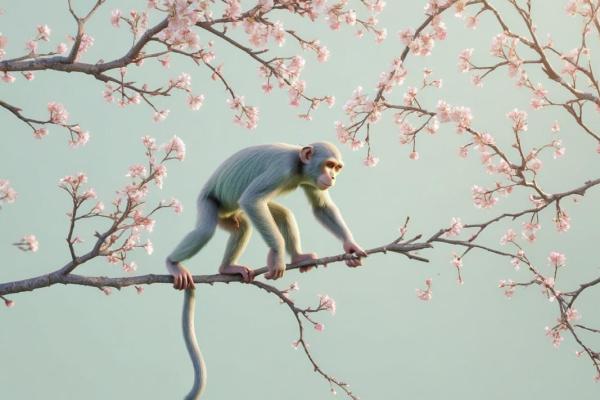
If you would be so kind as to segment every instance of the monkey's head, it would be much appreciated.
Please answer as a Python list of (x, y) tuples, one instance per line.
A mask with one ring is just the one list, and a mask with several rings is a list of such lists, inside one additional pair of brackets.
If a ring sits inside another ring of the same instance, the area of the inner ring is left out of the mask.
[(299, 155), (300, 159), (304, 166), (303, 170), (306, 177), (312, 184), (321, 190), (326, 190), (334, 186), (336, 177), (342, 169), (343, 165), (340, 152), (333, 144), (326, 142), (317, 142), (302, 148)]

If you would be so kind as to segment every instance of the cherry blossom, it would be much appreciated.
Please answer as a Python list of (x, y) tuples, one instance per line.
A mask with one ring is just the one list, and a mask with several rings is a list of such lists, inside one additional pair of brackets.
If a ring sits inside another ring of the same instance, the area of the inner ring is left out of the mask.
[(181, 161), (185, 159), (185, 145), (183, 141), (178, 137), (174, 135), (172, 139), (167, 143), (163, 146), (163, 150), (168, 154), (175, 153), (175, 158)]
[(580, 314), (576, 309), (570, 308), (566, 311), (565, 315), (566, 314), (567, 321), (570, 322), (581, 319), (581, 315)]
[(512, 298), (516, 290), (515, 282), (514, 281), (509, 279), (510, 280), (500, 280), (500, 282), (498, 286), (499, 288), (504, 289), (504, 293), (505, 297), (510, 298), (508, 299)]
[(431, 300), (432, 296), (432, 280), (429, 278), (425, 280), (426, 289), (424, 290), (416, 288), (416, 294), (419, 299), (424, 301), (428, 301)]
[(39, 243), (35, 235), (25, 235), (20, 241), (13, 244), (14, 245), (21, 250), (25, 252), (37, 252), (39, 248)]
[(0, 203), (14, 203), (16, 199), (17, 195), (17, 193), (10, 185), (10, 181), (4, 179), (0, 179)]
[(541, 229), (541, 225), (538, 223), (531, 223), (527, 222), (529, 223), (523, 223), (523, 228), (522, 235), (526, 240), (530, 242), (534, 242), (537, 237), (535, 233)]
[(161, 122), (165, 120), (168, 116), (170, 112), (170, 110), (166, 109), (166, 110), (155, 111), (153, 118), (154, 122)]
[(363, 160), (364, 165), (365, 165), (368, 167), (375, 167), (378, 163), (380, 158), (369, 155)]
[(458, 67), (459, 65), (459, 70), (464, 73), (469, 71), (471, 69), (471, 65), (470, 60), (472, 56), (474, 48), (471, 48), (467, 49), (463, 49), (459, 55), (459, 60)]
[(330, 312), (333, 315), (335, 315), (336, 309), (336, 301), (327, 295), (318, 295), (319, 299), (319, 304), (318, 309), (326, 310)]
[(528, 130), (527, 122), (527, 114), (525, 111), (521, 111), (517, 109), (515, 109), (507, 114), (507, 116), (513, 123), (513, 130), (516, 132), (523, 132)]
[(50, 122), (57, 124), (64, 124), (67, 122), (69, 115), (67, 111), (62, 104), (54, 102), (50, 102), (47, 107), (50, 114)]
[(549, 255), (548, 260), (551, 265), (556, 268), (560, 267), (565, 265), (566, 259), (565, 255), (561, 253), (555, 251), (551, 251)]
[(464, 226), (463, 225), (460, 218), (453, 217), (451, 221), (451, 225), (448, 229), (446, 233), (446, 236), (451, 237), (460, 235), (461, 232)]
[(558, 210), (558, 211), (554, 219), (555, 224), (557, 232), (567, 232), (570, 228), (570, 216), (563, 210)]
[(507, 245), (505, 244), (510, 243), (514, 242), (517, 236), (516, 232), (512, 229), (510, 229), (501, 237), (500, 242), (501, 245)]
[(118, 28), (120, 26), (121, 12), (119, 9), (116, 9), (111, 12), (111, 23), (114, 27)]
[(191, 94), (188, 97), (187, 103), (188, 105), (191, 109), (196, 111), (200, 109), (203, 104), (204, 100), (204, 95), (200, 95), (196, 96)]

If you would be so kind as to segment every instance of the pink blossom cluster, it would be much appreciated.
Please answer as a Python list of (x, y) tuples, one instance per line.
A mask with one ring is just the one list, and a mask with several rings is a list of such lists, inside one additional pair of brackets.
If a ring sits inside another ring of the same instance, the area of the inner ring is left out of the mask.
[(459, 55), (459, 60), (458, 65), (460, 72), (464, 73), (470, 71), (472, 65), (470, 59), (471, 61), (472, 54), (474, 50), (473, 48), (469, 48), (461, 51)]
[(398, 33), (401, 42), (409, 48), (412, 54), (420, 56), (430, 56), (436, 40), (442, 41), (447, 38), (447, 28), (445, 24), (442, 20), (439, 14), (444, 8), (450, 5), (453, 1), (446, 1), (430, 0), (425, 7), (425, 14), (433, 17), (430, 25), (430, 29), (418, 33), (409, 28)]
[(246, 18), (243, 22), (243, 28), (248, 37), (249, 42), (255, 47), (260, 48), (267, 47), (269, 39), (273, 39), (280, 48), (285, 43), (286, 33), (282, 23), (279, 20), (274, 23), (266, 23), (260, 22), (253, 18)]
[(358, 19), (355, 10), (349, 10), (345, 9), (348, 0), (340, 0), (327, 7), (326, 18), (329, 24), (329, 28), (333, 30), (339, 30), (343, 22), (352, 27), (356, 26), (358, 21), (360, 27), (357, 29), (356, 34), (358, 37), (362, 37), (366, 31), (374, 34), (377, 43), (381, 43), (387, 38), (387, 29), (377, 27), (379, 21), (377, 20), (376, 15), (382, 12), (386, 4), (383, 0), (375, 0), (363, 1), (363, 3), (373, 14), (366, 20)]
[(110, 20), (112, 25), (116, 28), (120, 28), (120, 21), (123, 20), (128, 24), (131, 31), (134, 37), (138, 37), (140, 33), (146, 31), (148, 28), (149, 19), (147, 11), (140, 12), (134, 9), (129, 12), (129, 17), (124, 17), (119, 9), (116, 9), (111, 12), (111, 16)]
[(48, 129), (46, 128), (38, 128), (34, 130), (33, 134), (34, 138), (39, 139), (41, 139), (48, 135)]
[(514, 281), (509, 279), (510, 280), (500, 280), (499, 286), (498, 287), (502, 289), (504, 289), (504, 294), (507, 298), (511, 299), (514, 294), (516, 290), (516, 285)]
[(464, 283), (462, 277), (461, 270), (463, 266), (463, 262), (462, 257), (454, 253), (453, 252), (451, 263), (456, 269), (457, 273), (457, 280), (458, 284), (462, 284)]
[(565, 232), (569, 230), (570, 228), (570, 217), (567, 213), (567, 212), (562, 209), (558, 209), (556, 215), (554, 219), (556, 230), (559, 232)]
[(258, 124), (259, 115), (259, 111), (257, 107), (245, 105), (243, 96), (232, 98), (227, 100), (229, 105), (230, 109), (234, 110), (238, 112), (233, 118), (233, 122), (239, 125), (248, 129), (255, 129)]
[(523, 60), (518, 56), (517, 49), (517, 45), (519, 42), (518, 38), (512, 38), (504, 33), (500, 33), (493, 38), (490, 49), (490, 54), (507, 62), (509, 77), (515, 77), (518, 73), (522, 72), (522, 68)]
[(293, 301), (290, 296), (290, 294), (296, 291), (299, 291), (299, 286), (298, 282), (293, 282), (293, 283), (289, 285), (289, 287), (285, 289), (280, 291), (281, 295), (282, 295), (287, 299), (291, 301)]
[(568, 322), (572, 322), (581, 319), (581, 314), (575, 309), (570, 307), (566, 310), (565, 315), (565, 317)]
[(513, 123), (513, 130), (515, 133), (527, 131), (528, 130), (527, 119), (527, 114), (525, 111), (521, 111), (515, 108), (515, 109), (511, 111), (506, 115)]
[[(76, 60), (77, 62), (84, 53), (85, 53), (93, 46), (94, 42), (94, 38), (90, 35), (84, 32), (81, 36), (79, 46), (77, 50)], [(74, 42), (77, 39), (69, 35), (68, 39)], [(62, 46), (59, 46), (57, 50), (62, 50)], [(66, 52), (66, 48), (65, 46), (65, 50)]]
[(6, 36), (1, 33), (0, 34), (0, 60), (2, 60), (6, 54), (6, 50), (5, 49), (8, 42)]
[(180, 50), (196, 51), (200, 46), (200, 40), (198, 34), (191, 29), (200, 19), (202, 14), (196, 11), (196, 6), (195, 2), (190, 2), (186, 0), (169, 0), (164, 2), (169, 11), (169, 15), (168, 26), (158, 34), (158, 38), (174, 48)]
[(524, 239), (531, 243), (535, 241), (537, 238), (537, 231), (541, 230), (541, 225), (538, 223), (529, 222), (525, 222), (522, 224), (523, 228), (522, 235)]
[(166, 154), (166, 159), (169, 159), (174, 153), (174, 157), (178, 160), (183, 161), (185, 157), (186, 149), (184, 142), (177, 136), (175, 134), (170, 141), (163, 145), (163, 149)]
[(452, 122), (456, 124), (456, 128), (458, 133), (462, 133), (471, 128), (471, 124), (473, 117), (470, 108), (465, 107), (461, 106), (451, 106), (443, 100), (439, 100), (436, 107), (436, 115), (440, 122), (444, 123), (448, 122)]
[(66, 190), (70, 193), (76, 193), (83, 184), (87, 183), (88, 179), (86, 173), (81, 173), (71, 176), (66, 176), (59, 180), (59, 187), (60, 187)]
[[(367, 117), (367, 121), (371, 123), (377, 123), (381, 117), (381, 113), (383, 106), (381, 103), (376, 103), (370, 100), (368, 96), (363, 92), (363, 88), (360, 86), (354, 90), (351, 98), (344, 104), (343, 109), (352, 122), (358, 117), (363, 115)], [(346, 137), (338, 135), (338, 139), (343, 142)]]
[(35, 235), (26, 235), (18, 242), (14, 243), (15, 246), (21, 250), (25, 252), (37, 252), (39, 248), (39, 243)]
[(300, 101), (303, 96), (306, 86), (306, 82), (300, 79), (300, 75), (305, 65), (305, 59), (299, 56), (294, 56), (289, 61), (279, 58), (272, 61), (268, 67), (262, 64), (259, 68), (259, 74), (267, 80), (262, 86), (263, 91), (267, 93), (271, 92), (273, 86), (270, 81), (273, 76), (276, 79), (280, 88), (288, 87), (289, 104), (296, 107), (300, 105)]
[(596, 10), (594, 8), (593, 4), (586, 0), (569, 0), (565, 7), (565, 12), (570, 16), (574, 16), (578, 15), (589, 18), (590, 16), (594, 14)]
[(368, 167), (375, 167), (379, 162), (379, 158), (374, 156), (370, 154), (369, 153), (363, 161), (363, 164)]
[[(119, 191), (113, 202), (115, 210), (107, 216), (115, 221), (113, 232), (106, 237), (101, 247), (101, 253), (110, 264), (119, 264), (124, 271), (130, 273), (136, 271), (137, 263), (128, 260), (128, 254), (135, 249), (144, 249), (149, 256), (154, 250), (153, 243), (149, 240), (142, 240), (141, 232), (152, 232), (156, 222), (152, 216), (158, 210), (164, 208), (171, 208), (177, 213), (181, 213), (182, 209), (181, 203), (175, 198), (168, 201), (161, 201), (151, 212), (145, 212), (143, 206), (150, 189), (148, 184), (153, 181), (160, 189), (166, 174), (166, 168), (165, 163), (170, 160), (183, 160), (185, 156), (185, 144), (179, 137), (175, 136), (165, 144), (157, 145), (155, 139), (149, 136), (143, 136), (142, 141), (148, 161), (148, 167), (141, 164), (134, 164), (130, 166), (126, 175), (132, 181)], [(161, 159), (157, 160), (157, 152), (160, 148), (164, 153)]]
[(453, 217), (451, 221), (451, 226), (446, 231), (445, 235), (449, 237), (454, 237), (460, 235), (464, 226), (462, 223), (460, 218)]
[(333, 315), (335, 315), (336, 309), (336, 303), (334, 299), (327, 295), (318, 295), (319, 300), (319, 304), (317, 308), (317, 311), (325, 310), (330, 312)]
[(424, 301), (428, 301), (431, 300), (432, 296), (432, 280), (433, 279), (429, 278), (425, 280), (426, 289), (424, 290), (418, 288), (414, 290), (416, 290), (416, 294), (419, 299)]
[(26, 41), (25, 48), (29, 55), (34, 56), (36, 55), (39, 41), (44, 41), (48, 42), (51, 30), (47, 25), (38, 25), (36, 29), (36, 38)]
[(554, 276), (549, 276), (545, 277), (538, 274), (535, 279), (536, 283), (541, 286), (542, 290), (540, 291), (547, 297), (550, 302), (552, 302), (561, 294), (560, 291), (556, 290), (555, 287), (556, 282)]
[(493, 191), (489, 191), (479, 186), (475, 185), (472, 188), (472, 197), (474, 205), (478, 208), (483, 208), (485, 209), (493, 207), (497, 202), (498, 198), (493, 195)]
[(13, 203), (16, 199), (17, 195), (17, 193), (10, 185), (10, 181), (4, 179), (0, 179), (0, 203)]
[(505, 245), (509, 243), (515, 243), (516, 237), (517, 237), (517, 233), (512, 229), (508, 229), (506, 233), (501, 237), (500, 242), (501, 245)]
[(89, 140), (90, 136), (89, 132), (81, 129), (79, 125), (75, 125), (70, 127), (69, 128), (69, 132), (71, 137), (68, 143), (70, 147), (75, 148), (86, 145)]
[[(399, 86), (403, 84), (405, 79), (408, 74), (408, 70), (405, 69), (401, 58), (398, 57), (393, 60), (390, 68), (388, 71), (384, 71), (380, 74), (377, 86), (377, 89), (383, 93), (386, 94), (390, 93), (395, 86)], [(349, 114), (350, 118), (352, 119), (353, 115)]]
[(64, 125), (68, 120), (69, 115), (67, 111), (62, 104), (54, 102), (50, 102), (47, 107), (50, 114), (50, 122), (55, 124)]
[(160, 207), (167, 207), (172, 208), (175, 213), (179, 214), (183, 212), (183, 206), (179, 200), (174, 198), (171, 199), (171, 200), (167, 202), (165, 201), (161, 201), (160, 205), (162, 206)]
[(561, 323), (553, 328), (545, 327), (546, 335), (551, 340), (552, 344), (555, 348), (559, 347), (564, 338), (562, 335), (563, 331), (567, 330), (567, 326), (565, 324)]
[(559, 252), (553, 251), (549, 254), (548, 258), (549, 264), (555, 268), (556, 268), (564, 266), (566, 262), (566, 256)]

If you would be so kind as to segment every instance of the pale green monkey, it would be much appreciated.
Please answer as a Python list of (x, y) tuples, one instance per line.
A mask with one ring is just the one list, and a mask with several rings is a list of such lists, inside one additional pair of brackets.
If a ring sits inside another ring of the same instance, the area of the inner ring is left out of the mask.
[[(195, 369), (195, 380), (193, 388), (186, 399), (198, 399), (206, 386), (206, 369), (195, 338), (193, 325), (194, 289), (193, 276), (180, 262), (192, 257), (203, 248), (213, 235), (218, 225), (231, 233), (219, 271), (223, 274), (239, 274), (246, 283), (252, 281), (254, 274), (251, 268), (236, 263), (246, 246), (253, 226), (261, 235), (270, 249), (267, 258), (268, 272), (264, 275), (268, 279), (277, 279), (283, 276), (286, 266), (284, 259), (286, 250), (291, 256), (291, 262), (296, 263), (317, 258), (315, 253), (302, 253), (298, 228), (294, 216), (289, 210), (273, 201), (274, 197), (295, 189), (299, 186), (303, 188), (312, 207), (315, 217), (335, 236), (342, 241), (344, 252), (358, 256), (345, 261), (349, 267), (361, 266), (361, 258), (367, 255), (356, 242), (327, 190), (335, 184), (335, 180), (343, 165), (339, 151), (334, 145), (326, 142), (318, 142), (305, 147), (282, 144), (253, 146), (239, 151), (223, 162), (212, 175), (200, 193), (197, 202), (198, 217), (195, 229), (188, 233), (166, 260), (167, 269), (174, 277), (174, 288), (186, 290), (182, 323), (187, 347)], [(303, 267), (300, 272), (308, 271), (311, 267)]]

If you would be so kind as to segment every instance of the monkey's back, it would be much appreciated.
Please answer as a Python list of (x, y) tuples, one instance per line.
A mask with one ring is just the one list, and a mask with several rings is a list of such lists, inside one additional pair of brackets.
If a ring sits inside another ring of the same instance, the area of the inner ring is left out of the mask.
[(290, 179), (292, 175), (297, 174), (299, 146), (280, 143), (276, 144), (258, 145), (242, 149), (225, 160), (214, 172), (204, 186), (200, 194), (200, 198), (211, 197), (218, 201), (221, 211), (226, 212), (236, 211), (239, 207), (239, 200), (246, 189), (257, 177), (261, 176), (267, 181), (275, 182), (283, 178)]

